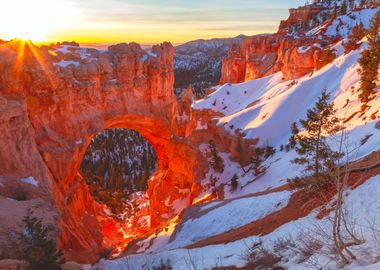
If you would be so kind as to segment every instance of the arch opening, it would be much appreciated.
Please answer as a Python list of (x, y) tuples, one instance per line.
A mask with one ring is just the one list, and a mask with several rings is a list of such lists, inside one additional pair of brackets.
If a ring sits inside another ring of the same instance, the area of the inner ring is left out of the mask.
[(108, 129), (94, 136), (89, 144), (81, 162), (79, 172), (86, 181), (90, 192), (95, 201), (104, 205), (108, 215), (120, 221), (124, 221), (131, 217), (134, 211), (138, 211), (139, 205), (136, 205), (133, 199), (138, 196), (142, 198), (147, 198), (148, 180), (157, 168), (157, 155), (152, 145), (142, 136), (135, 130), (124, 128), (117, 128), (113, 129)]

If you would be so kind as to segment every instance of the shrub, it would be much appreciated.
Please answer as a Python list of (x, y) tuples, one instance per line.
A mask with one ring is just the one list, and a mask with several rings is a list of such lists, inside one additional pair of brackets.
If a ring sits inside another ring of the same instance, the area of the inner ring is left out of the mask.
[(236, 191), (238, 187), (238, 179), (239, 179), (237, 175), (238, 174), (234, 174), (230, 181), (231, 187), (231, 192)]
[(56, 270), (60, 270), (62, 265), (65, 261), (62, 252), (56, 249), (56, 245), (55, 240), (49, 239), (49, 235), (53, 230), (51, 226), (44, 226), (39, 218), (35, 217), (33, 212), (29, 209), (23, 219), (21, 231), (18, 236), (18, 245), (21, 258), (28, 262), (30, 270), (38, 270), (43, 269)]
[(245, 253), (242, 257), (242, 258), (250, 269), (273, 269), (280, 270), (285, 269), (280, 266), (277, 264), (281, 261), (281, 257), (270, 251), (264, 248), (261, 241), (260, 241), (256, 243), (255, 243), (248, 247)]
[(169, 259), (165, 262), (162, 260), (160, 261), (160, 265), (159, 266), (155, 266), (151, 269), (156, 270), (172, 270), (172, 268), (170, 264), (170, 260)]

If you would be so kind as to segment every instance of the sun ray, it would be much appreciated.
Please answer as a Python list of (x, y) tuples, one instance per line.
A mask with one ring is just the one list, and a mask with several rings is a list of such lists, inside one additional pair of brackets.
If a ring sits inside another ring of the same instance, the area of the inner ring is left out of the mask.
[(13, 69), (13, 72), (17, 74), (21, 74), (25, 65), (28, 61), (36, 61), (42, 70), (44, 75), (46, 76), (51, 87), (56, 88), (58, 84), (57, 79), (54, 72), (54, 68), (52, 66), (50, 59), (46, 59), (46, 56), (41, 53), (41, 49), (37, 47), (29, 40), (14, 39), (16, 40), (11, 41), (12, 47), (17, 49), (17, 53), (16, 58)]
[(40, 50), (36, 49), (35, 45), (29, 40), (25, 42), (26, 43), (31, 52), (35, 59), (38, 63), (44, 72), (48, 79), (50, 84), (53, 88), (56, 88), (57, 84), (57, 81), (53, 71), (52, 68), (51, 63), (49, 66), (49, 61), (45, 61), (45, 57), (47, 56), (43, 56), (40, 52)]

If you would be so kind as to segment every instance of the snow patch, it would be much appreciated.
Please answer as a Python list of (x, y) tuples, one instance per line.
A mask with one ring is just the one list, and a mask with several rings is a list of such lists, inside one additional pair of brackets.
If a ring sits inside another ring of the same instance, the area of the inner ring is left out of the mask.
[(71, 61), (62, 60), (53, 64), (56, 66), (57, 66), (65, 68), (69, 66), (69, 65), (73, 65), (77, 67), (81, 64), (79, 62), (70, 60)]
[(20, 182), (21, 180), (21, 182), (29, 184), (34, 186), (37, 187), (39, 186), (39, 182), (38, 181), (33, 178), (35, 177), (30, 176), (28, 177), (19, 179)]

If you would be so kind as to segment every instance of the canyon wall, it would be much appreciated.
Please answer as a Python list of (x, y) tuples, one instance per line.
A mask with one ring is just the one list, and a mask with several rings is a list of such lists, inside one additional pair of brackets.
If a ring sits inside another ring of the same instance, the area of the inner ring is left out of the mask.
[[(2, 197), (11, 197), (10, 191), (16, 182), (25, 189), (31, 189), (30, 196), (23, 201), (14, 201), (14, 207), (19, 209), (21, 205), (33, 207), (33, 199), (42, 201), (49, 210), (38, 214), (44, 218), (49, 213), (47, 218), (59, 226), (59, 246), (64, 252), (67, 260), (75, 260), (81, 262), (94, 262), (101, 256), (104, 246), (103, 226), (97, 217), (98, 205), (93, 201), (85, 181), (78, 173), (81, 160), (92, 137), (104, 129), (121, 127), (136, 130), (153, 145), (159, 158), (158, 169), (149, 183), (150, 213), (150, 223), (152, 228), (158, 227), (190, 204), (199, 191), (196, 179), (201, 179), (207, 167), (198, 148), (190, 144), (183, 135), (177, 132), (181, 123), (175, 125), (178, 107), (173, 91), (173, 46), (168, 43), (154, 46), (150, 52), (143, 51), (139, 45), (134, 43), (114, 45), (104, 52), (88, 49), (81, 49), (74, 43), (67, 43), (56, 46), (45, 46), (39, 48), (28, 42), (15, 41), (2, 44), (0, 51), (0, 110), (3, 112), (0, 117), (1, 140), (0, 149), (0, 174), (1, 178), (0, 193)], [(0, 230), (15, 232), (25, 211), (19, 213), (14, 224), (0, 225)], [(32, 179), (38, 184), (32, 185), (26, 181), (19, 181), (25, 178)], [(0, 239), (2, 249), (7, 249), (6, 240)], [(0, 214), (6, 216), (10, 209), (0, 209)], [(172, 207), (174, 201), (181, 201), (180, 207)]]

